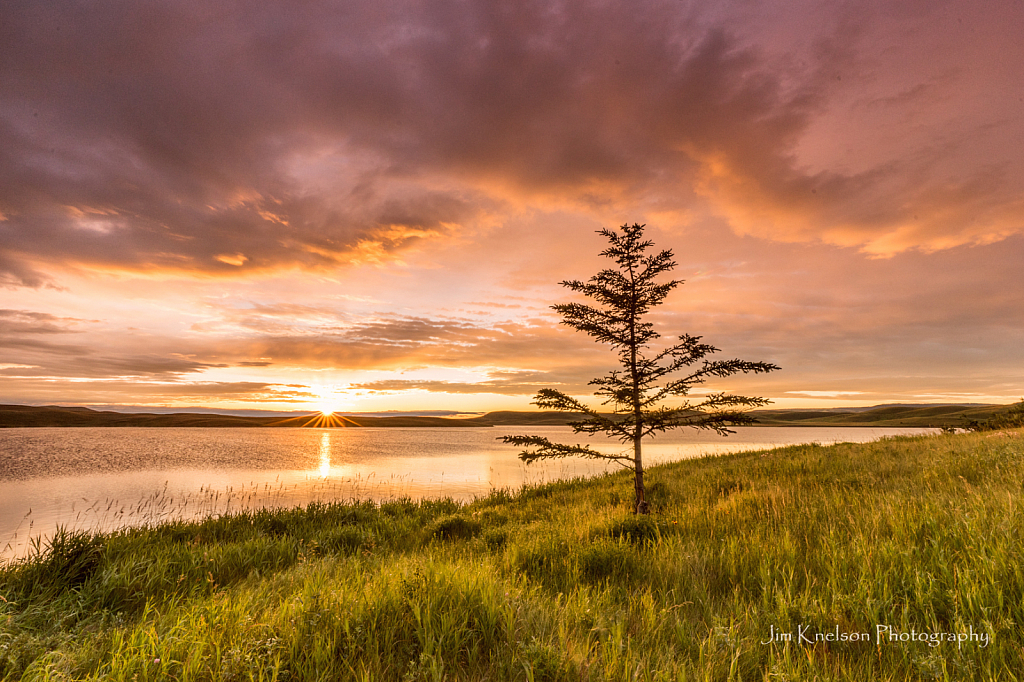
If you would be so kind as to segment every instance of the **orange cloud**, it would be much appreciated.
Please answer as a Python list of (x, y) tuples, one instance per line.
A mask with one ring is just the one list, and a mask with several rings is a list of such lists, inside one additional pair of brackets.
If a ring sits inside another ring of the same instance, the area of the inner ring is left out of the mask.
[[(993, 395), (1016, 391), (1022, 345), (1019, 281), (1024, 208), (1024, 125), (1020, 115), (1020, 3), (913, 2), (790, 3), (767, 12), (758, 3), (472, 1), (312, 2), (303, 9), (254, 1), (212, 2), (209, 16), (179, 2), (114, 0), (97, 7), (14, 2), (0, 25), (0, 282), (12, 313), (0, 316), (0, 364), (10, 396), (53, 396), (60, 386), (111, 392), (125, 378), (174, 387), (289, 383), (285, 373), (345, 374), (333, 380), (384, 390), (526, 392), (548, 380), (579, 388), (609, 360), (601, 348), (560, 328), (547, 306), (565, 296), (556, 282), (601, 268), (594, 229), (645, 220), (659, 245), (675, 247), (686, 286), (658, 318), (667, 331), (705, 333), (728, 354), (774, 361), (787, 370), (756, 385), (783, 395), (788, 390), (957, 392)], [(464, 366), (477, 378), (445, 374)]]

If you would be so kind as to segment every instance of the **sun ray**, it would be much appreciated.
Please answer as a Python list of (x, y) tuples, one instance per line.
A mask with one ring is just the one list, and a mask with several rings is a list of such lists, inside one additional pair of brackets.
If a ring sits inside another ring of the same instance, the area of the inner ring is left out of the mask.
[(305, 428), (337, 428), (358, 427), (362, 426), (356, 421), (348, 417), (334, 413), (316, 412), (311, 414), (288, 418), (270, 424), (270, 426), (287, 426)]

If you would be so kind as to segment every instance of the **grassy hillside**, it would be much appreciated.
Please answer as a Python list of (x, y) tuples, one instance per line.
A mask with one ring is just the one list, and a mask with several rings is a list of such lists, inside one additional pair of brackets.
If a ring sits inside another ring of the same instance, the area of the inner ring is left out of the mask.
[(752, 413), (762, 425), (811, 426), (876, 426), (936, 428), (947, 426), (964, 428), (972, 420), (984, 420), (1005, 409), (1007, 405), (937, 405), (894, 405), (876, 407), (864, 410), (757, 410)]
[(805, 446), (682, 462), (650, 469), (653, 518), (630, 516), (631, 482), (625, 474), (499, 493), (462, 507), (450, 501), (312, 506), (308, 509), (259, 513), (96, 536), (65, 534), (34, 559), (0, 570), (0, 675), (5, 679), (244, 680), (1013, 680), (1024, 670), (1024, 504), (1024, 436), (1020, 431), (888, 439), (872, 444)]
[[(869, 408), (817, 410), (801, 409), (754, 410), (750, 414), (757, 419), (759, 426), (825, 426), (906, 427), (937, 428), (945, 426), (966, 427), (971, 420), (981, 421), (1008, 407), (1004, 405), (890, 405)], [(563, 425), (582, 416), (577, 414), (553, 412), (522, 412), (506, 411), (488, 413), (480, 417), (466, 420), (488, 425)]]

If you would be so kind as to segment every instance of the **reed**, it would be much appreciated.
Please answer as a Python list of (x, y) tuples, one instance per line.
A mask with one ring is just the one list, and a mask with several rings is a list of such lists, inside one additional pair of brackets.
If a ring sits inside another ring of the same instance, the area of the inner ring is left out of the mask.
[[(162, 523), (105, 533), (61, 532), (0, 572), (0, 675), (4, 679), (259, 680), (1015, 680), (1024, 668), (1024, 560), (1022, 556), (1024, 436), (1015, 431), (884, 439), (876, 443), (797, 447), (679, 462), (650, 469), (651, 519), (631, 515), (632, 481), (622, 474), (496, 492), (468, 504), (439, 500), (317, 504), (284, 510), (246, 509), (220, 518)], [(947, 634), (977, 639), (937, 641)]]

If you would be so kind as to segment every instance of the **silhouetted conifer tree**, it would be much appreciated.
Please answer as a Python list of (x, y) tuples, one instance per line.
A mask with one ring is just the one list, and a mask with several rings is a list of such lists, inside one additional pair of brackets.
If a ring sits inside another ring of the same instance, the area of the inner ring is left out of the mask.
[[(527, 464), (540, 459), (576, 456), (615, 461), (635, 472), (635, 512), (649, 513), (645, 497), (642, 440), (658, 432), (685, 426), (731, 433), (726, 426), (748, 424), (756, 421), (742, 411), (770, 403), (767, 399), (716, 393), (704, 396), (698, 403), (685, 399), (691, 389), (712, 377), (722, 378), (737, 373), (766, 373), (780, 368), (771, 363), (706, 359), (719, 349), (701, 342), (701, 336), (680, 335), (678, 344), (658, 351), (649, 350), (651, 342), (660, 337), (645, 315), (683, 281), (671, 280), (659, 283), (656, 279), (676, 266), (671, 250), (648, 254), (653, 242), (643, 239), (644, 225), (623, 225), (621, 234), (607, 228), (599, 231), (611, 244), (601, 255), (613, 259), (617, 267), (602, 270), (587, 282), (561, 281), (561, 285), (595, 300), (597, 307), (576, 302), (551, 306), (562, 315), (562, 323), (610, 345), (618, 354), (619, 368), (591, 382), (603, 404), (612, 406), (612, 416), (600, 413), (572, 397), (554, 389), (542, 389), (532, 402), (542, 408), (583, 413), (585, 418), (570, 423), (575, 433), (606, 433), (632, 445), (632, 454), (608, 455), (585, 446), (554, 443), (542, 436), (504, 436), (504, 442), (528, 448), (519, 455)], [(683, 402), (666, 407), (665, 400), (681, 397)]]

